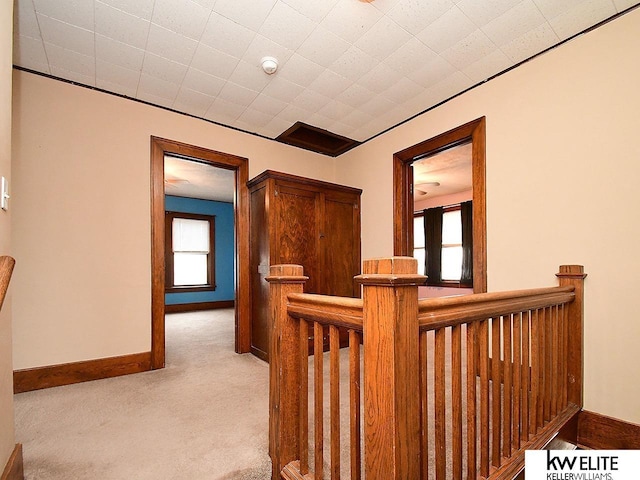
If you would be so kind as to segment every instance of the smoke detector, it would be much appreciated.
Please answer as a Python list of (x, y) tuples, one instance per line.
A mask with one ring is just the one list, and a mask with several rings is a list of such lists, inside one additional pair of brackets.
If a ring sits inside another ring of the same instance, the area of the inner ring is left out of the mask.
[(266, 74), (271, 75), (275, 73), (278, 67), (278, 63), (277, 59), (273, 57), (267, 56), (268, 57), (263, 57), (261, 60), (261, 64), (262, 68)]

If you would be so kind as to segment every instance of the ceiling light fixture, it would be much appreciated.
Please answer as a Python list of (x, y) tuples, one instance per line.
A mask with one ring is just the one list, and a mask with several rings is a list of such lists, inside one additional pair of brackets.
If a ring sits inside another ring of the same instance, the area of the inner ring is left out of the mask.
[(262, 58), (261, 61), (262, 68), (266, 74), (271, 75), (275, 73), (278, 67), (278, 62), (276, 58), (267, 56)]

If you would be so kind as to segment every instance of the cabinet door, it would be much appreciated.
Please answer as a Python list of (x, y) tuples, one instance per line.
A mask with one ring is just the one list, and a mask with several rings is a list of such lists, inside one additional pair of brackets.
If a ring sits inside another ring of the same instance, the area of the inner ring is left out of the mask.
[(352, 278), (360, 273), (360, 221), (359, 200), (358, 196), (326, 193), (324, 204), (324, 225), (321, 234), (322, 248), (324, 252), (325, 291), (323, 293), (340, 296), (359, 296), (359, 288)]
[(268, 360), (270, 319), (268, 306), (269, 300), (269, 285), (265, 278), (269, 273), (270, 258), (269, 253), (269, 226), (267, 206), (267, 189), (265, 184), (250, 193), (250, 222), (251, 228), (250, 232), (251, 304), (251, 350), (254, 355), (266, 361)]
[(276, 235), (275, 256), (271, 264), (297, 264), (303, 266), (305, 275), (309, 277), (304, 290), (309, 293), (321, 293), (320, 267), (319, 256), (319, 198), (317, 192), (304, 189), (278, 185), (276, 189), (276, 227), (277, 231)]

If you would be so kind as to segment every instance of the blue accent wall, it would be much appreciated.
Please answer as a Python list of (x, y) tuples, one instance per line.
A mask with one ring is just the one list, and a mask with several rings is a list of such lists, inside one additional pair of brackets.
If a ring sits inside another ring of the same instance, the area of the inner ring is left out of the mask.
[(235, 272), (234, 263), (235, 242), (234, 233), (234, 211), (233, 204), (206, 200), (172, 196), (166, 195), (165, 200), (165, 207), (166, 211), (212, 215), (215, 215), (215, 273), (216, 287), (215, 291), (199, 292), (171, 293), (165, 294), (165, 305), (207, 302), (235, 300), (234, 283), (234, 276)]

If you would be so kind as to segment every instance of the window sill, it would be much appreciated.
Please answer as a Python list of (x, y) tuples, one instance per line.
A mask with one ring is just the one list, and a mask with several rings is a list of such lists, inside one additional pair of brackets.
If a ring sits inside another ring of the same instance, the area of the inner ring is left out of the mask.
[(473, 288), (473, 284), (464, 284), (460, 282), (452, 281), (445, 281), (433, 284), (427, 283), (426, 286), (429, 287), (436, 287), (457, 288)]
[(207, 285), (203, 286), (195, 286), (165, 287), (165, 293), (182, 293), (195, 292), (216, 291), (216, 285)]

